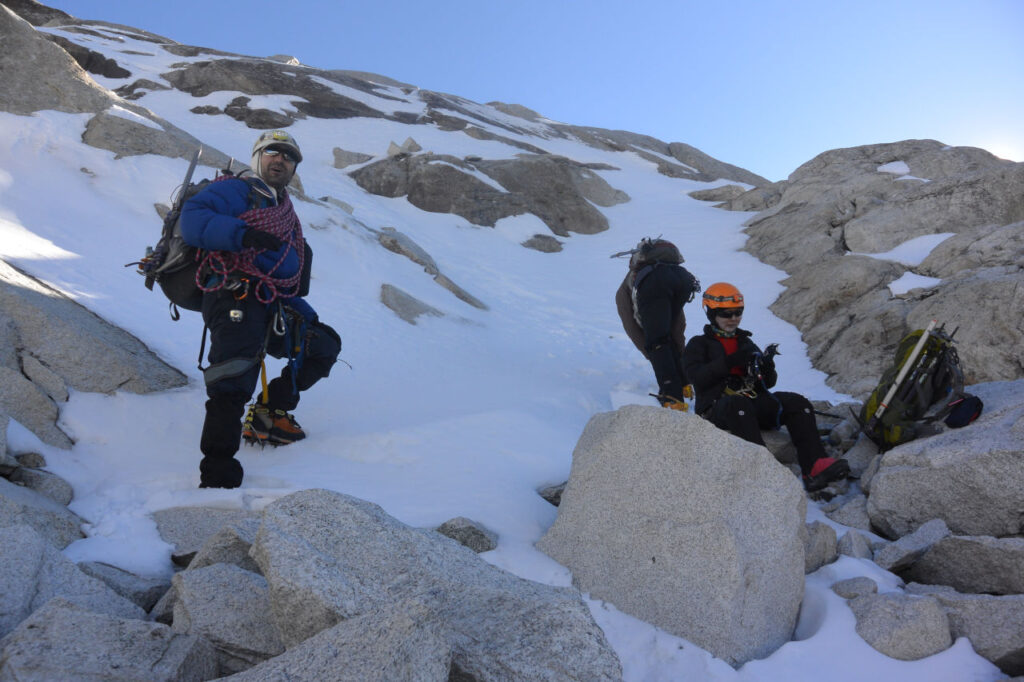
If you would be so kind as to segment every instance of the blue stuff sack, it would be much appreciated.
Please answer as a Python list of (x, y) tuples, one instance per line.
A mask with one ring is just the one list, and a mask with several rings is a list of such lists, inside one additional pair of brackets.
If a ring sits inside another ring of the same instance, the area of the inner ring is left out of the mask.
[(951, 410), (943, 422), (950, 428), (961, 428), (967, 426), (977, 418), (981, 413), (983, 409), (983, 402), (979, 397), (965, 393), (957, 400), (950, 403)]

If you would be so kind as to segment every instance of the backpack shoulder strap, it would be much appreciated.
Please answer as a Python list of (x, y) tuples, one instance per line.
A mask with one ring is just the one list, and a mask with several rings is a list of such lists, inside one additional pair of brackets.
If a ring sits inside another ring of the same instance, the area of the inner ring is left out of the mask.
[(661, 264), (656, 262), (645, 265), (637, 270), (633, 275), (630, 289), (633, 312), (633, 316), (638, 325), (642, 328), (643, 326), (639, 316), (637, 295), (641, 282)]

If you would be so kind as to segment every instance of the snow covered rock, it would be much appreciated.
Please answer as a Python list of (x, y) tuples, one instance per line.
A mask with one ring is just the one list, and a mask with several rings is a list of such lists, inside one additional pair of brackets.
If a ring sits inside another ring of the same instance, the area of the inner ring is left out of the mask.
[(26, 487), (13, 484), (0, 477), (0, 529), (23, 524), (33, 529), (54, 547), (61, 549), (84, 536), (81, 530), (82, 519), (48, 497)]
[(216, 664), (211, 645), (201, 638), (175, 633), (165, 625), (92, 612), (63, 599), (52, 599), (0, 642), (0, 680), (116, 680), (120, 682), (168, 682), (209, 680), (216, 676)]
[(288, 496), (268, 505), (252, 552), (269, 584), (271, 616), (289, 649), (350, 618), (365, 617), (373, 628), (374, 619), (403, 617), (392, 609), (409, 599), (422, 603), (430, 616), (429, 623), (455, 653), (453, 665), (479, 679), (500, 678), (542, 680), (617, 680), (622, 676), (617, 658), (576, 591), (526, 581), (485, 563), (474, 552), (431, 530), (411, 528), (394, 519), (374, 504), (326, 490), (306, 490)]
[(883, 654), (900, 660), (913, 661), (944, 651), (953, 643), (947, 616), (936, 599), (892, 593), (858, 596), (849, 603), (857, 619), (856, 632), (870, 645)]
[(1024, 458), (1020, 454), (1024, 447), (1024, 381), (999, 382), (971, 387), (985, 402), (985, 412), (967, 428), (946, 431), (937, 435), (908, 442), (885, 453), (873, 478), (867, 508), (873, 525), (892, 539), (911, 533), (926, 520), (943, 519), (954, 534), (1002, 537), (1021, 534), (1024, 529), (1024, 518), (1020, 513), (1020, 490), (1024, 489)]
[(391, 310), (403, 320), (411, 324), (415, 325), (418, 318), (424, 315), (428, 315), (436, 317), (443, 317), (444, 313), (393, 285), (385, 283), (381, 285), (380, 297), (381, 303)]
[(741, 440), (696, 417), (654, 407), (626, 406), (615, 412), (598, 414), (589, 421), (574, 451), (570, 479), (561, 500), (557, 520), (536, 546), (571, 570), (575, 585), (595, 598), (607, 600), (624, 611), (693, 642), (734, 665), (766, 656), (791, 638), (803, 593), (806, 497), (798, 480), (764, 448)]

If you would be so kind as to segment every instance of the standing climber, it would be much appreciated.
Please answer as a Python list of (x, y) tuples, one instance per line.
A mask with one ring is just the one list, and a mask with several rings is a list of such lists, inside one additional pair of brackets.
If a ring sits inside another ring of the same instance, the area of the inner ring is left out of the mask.
[(693, 337), (685, 347), (684, 365), (696, 391), (695, 412), (722, 429), (753, 443), (764, 445), (761, 429), (777, 429), (785, 425), (795, 446), (805, 488), (809, 491), (820, 490), (831, 482), (845, 478), (849, 471), (848, 462), (827, 457), (821, 443), (812, 406), (804, 396), (790, 392), (770, 392), (778, 379), (773, 358), (776, 352), (774, 343), (763, 354), (751, 339), (751, 333), (739, 328), (744, 309), (744, 297), (734, 285), (722, 282), (709, 286), (703, 295), (703, 305), (709, 322), (702, 335)]
[(650, 362), (659, 388), (657, 397), (663, 406), (684, 411), (688, 408), (683, 399), (692, 397), (692, 391), (681, 361), (685, 342), (685, 319), (683, 308), (701, 288), (698, 280), (681, 265), (683, 258), (677, 247), (667, 240), (645, 238), (631, 252), (629, 269), (616, 294), (617, 309), (627, 335)]
[[(208, 400), (201, 438), (200, 488), (234, 488), (241, 485), (244, 470), (235, 457), (242, 435), (251, 443), (286, 445), (302, 439), (306, 435), (290, 413), (299, 403), (299, 393), (328, 375), (342, 347), (339, 335), (321, 320), (303, 297), (308, 291), (311, 254), (286, 189), (303, 157), (295, 139), (285, 131), (262, 132), (252, 149), (252, 174), (224, 175), (185, 203), (180, 221), (184, 241), (203, 250), (203, 261), (196, 279), (203, 291), (202, 314), (210, 335), (209, 367), (204, 371)], [(279, 376), (273, 379), (250, 408), (242, 425), (242, 416), (257, 384), (264, 355), (289, 359)]]

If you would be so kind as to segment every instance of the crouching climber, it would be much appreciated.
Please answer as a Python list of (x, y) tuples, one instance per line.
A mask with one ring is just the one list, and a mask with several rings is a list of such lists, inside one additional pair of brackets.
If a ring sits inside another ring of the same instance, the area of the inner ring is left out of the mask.
[[(295, 139), (284, 130), (261, 133), (252, 150), (252, 174), (224, 175), (184, 203), (181, 224), (184, 241), (203, 250), (203, 259), (197, 279), (203, 292), (202, 315), (210, 336), (209, 367), (203, 372), (207, 391), (206, 414), (201, 437), (200, 488), (234, 488), (241, 485), (244, 473), (235, 456), (242, 437), (252, 443), (286, 445), (305, 438), (305, 433), (290, 413), (297, 406), (300, 393), (328, 375), (342, 347), (339, 335), (321, 320), (303, 296), (307, 294), (312, 253), (302, 236), (302, 228), (286, 188), (303, 158)], [(263, 360), (266, 355), (289, 360), (278, 376), (265, 385), (260, 398), (251, 405), (243, 423), (242, 416), (257, 384)]]
[(702, 335), (693, 337), (685, 347), (684, 366), (696, 392), (695, 411), (718, 427), (750, 442), (764, 446), (761, 429), (777, 429), (785, 425), (796, 448), (804, 485), (808, 491), (820, 490), (832, 482), (846, 477), (850, 468), (845, 460), (828, 458), (821, 443), (812, 406), (805, 397), (796, 393), (770, 390), (778, 380), (773, 358), (776, 353), (774, 343), (764, 354), (751, 339), (751, 333), (739, 328), (744, 308), (744, 297), (734, 285), (716, 282), (703, 293), (703, 305), (709, 322)]
[(698, 280), (681, 265), (683, 258), (676, 245), (662, 239), (644, 239), (632, 251), (617, 255), (631, 255), (629, 269), (615, 296), (619, 315), (626, 333), (652, 366), (658, 386), (658, 400), (665, 407), (684, 411), (688, 408), (683, 398), (692, 398), (692, 389), (682, 364), (682, 355), (685, 342), (685, 318), (683, 308), (701, 288)]

